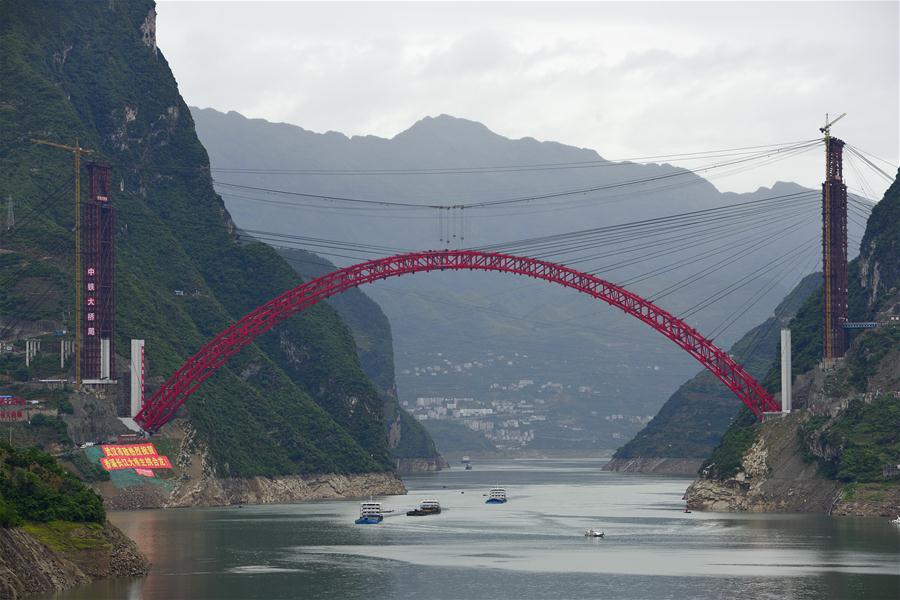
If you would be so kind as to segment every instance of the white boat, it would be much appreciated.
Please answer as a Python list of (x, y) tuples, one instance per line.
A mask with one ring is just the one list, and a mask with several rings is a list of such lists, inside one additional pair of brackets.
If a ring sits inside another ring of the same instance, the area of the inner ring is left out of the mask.
[(605, 534), (604, 532), (594, 528), (590, 528), (584, 532), (584, 536), (594, 538), (603, 538)]
[(507, 502), (507, 497), (505, 488), (492, 488), (488, 494), (488, 498), (486, 501), (487, 504), (501, 504)]
[(383, 519), (382, 508), (380, 502), (373, 502), (364, 502), (360, 504), (360, 517), (355, 522), (355, 524), (379, 524)]
[(899, 516), (895, 519), (889, 522), (895, 525), (900, 525), (900, 516)]

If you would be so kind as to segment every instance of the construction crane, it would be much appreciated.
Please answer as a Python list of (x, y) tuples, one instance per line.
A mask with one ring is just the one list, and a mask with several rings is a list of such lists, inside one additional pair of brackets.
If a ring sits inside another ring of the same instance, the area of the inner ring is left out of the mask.
[(80, 388), (82, 383), (81, 374), (82, 328), (81, 320), (82, 304), (82, 268), (81, 235), (80, 181), (81, 154), (92, 154), (92, 150), (81, 147), (77, 138), (74, 146), (65, 145), (47, 140), (32, 139), (31, 141), (36, 144), (49, 146), (72, 152), (74, 157), (75, 189), (74, 195), (75, 203), (75, 375), (76, 387)]
[(828, 113), (826, 113), (826, 120), (825, 126), (819, 129), (825, 135), (826, 139), (830, 138), (830, 129), (832, 125), (848, 114), (845, 112), (831, 121), (829, 119)]

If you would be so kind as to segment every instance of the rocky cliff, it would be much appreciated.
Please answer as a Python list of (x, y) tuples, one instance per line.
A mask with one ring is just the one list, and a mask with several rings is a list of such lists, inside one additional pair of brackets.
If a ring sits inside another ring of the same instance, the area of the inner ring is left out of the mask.
[[(746, 411), (735, 420), (703, 467), (701, 477), (691, 485), (684, 496), (689, 507), (708, 510), (765, 511), (804, 511), (843, 515), (894, 516), (900, 513), (900, 481), (893, 468), (900, 464), (900, 272), (900, 218), (900, 176), (871, 213), (858, 260), (849, 265), (850, 320), (875, 322), (880, 325), (854, 335), (845, 357), (827, 365), (820, 361), (822, 343), (821, 292), (810, 297), (790, 323), (793, 334), (794, 413), (759, 424)], [(763, 383), (772, 391), (780, 386), (778, 364), (773, 364)]]
[(14, 599), (59, 591), (82, 585), (96, 579), (111, 577), (133, 577), (147, 575), (149, 564), (132, 541), (117, 528), (108, 522), (101, 526), (96, 524), (71, 524), (62, 521), (39, 525), (27, 525), (23, 528), (0, 529), (0, 598)]

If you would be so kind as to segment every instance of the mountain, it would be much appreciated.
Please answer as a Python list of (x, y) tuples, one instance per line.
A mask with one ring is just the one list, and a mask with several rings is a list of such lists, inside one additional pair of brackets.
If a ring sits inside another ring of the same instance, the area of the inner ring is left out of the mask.
[[(446, 465), (427, 430), (398, 404), (394, 372), (394, 361), (391, 330), (389, 321), (379, 306), (359, 289), (351, 289), (327, 301), (341, 317), (352, 332), (362, 370), (371, 381), (378, 387), (383, 399), (384, 418), (391, 456), (400, 472), (439, 470)], [(278, 252), (304, 280), (318, 277), (334, 270), (335, 266), (327, 260), (312, 253), (296, 248), (277, 248)]]
[[(677, 314), (744, 277), (754, 277), (752, 284), (711, 304), (688, 320), (704, 332), (724, 323), (755, 290), (768, 290), (715, 339), (728, 348), (753, 326), (764, 321), (801, 278), (785, 279), (779, 269), (765, 266), (807, 241), (800, 267), (814, 271), (814, 239), (819, 235), (818, 208), (811, 198), (795, 202), (790, 195), (804, 193), (802, 186), (781, 182), (748, 194), (720, 193), (708, 180), (672, 165), (609, 161), (593, 150), (527, 138), (507, 139), (480, 123), (445, 115), (424, 118), (390, 139), (308, 131), (298, 126), (192, 107), (198, 134), (209, 152), (215, 184), (237, 224), (274, 245), (308, 247), (343, 265), (407, 249), (446, 247), (447, 236), (461, 246), (481, 246), (771, 198), (788, 197), (785, 204), (735, 223), (709, 224), (716, 242), (683, 240), (674, 248), (646, 236), (599, 248), (572, 249), (568, 254), (552, 255), (554, 248), (526, 247), (512, 251), (545, 255), (621, 283), (650, 272), (655, 275), (627, 285), (641, 295), (657, 292), (706, 266), (707, 275), (670, 293), (659, 304)], [(491, 273), (435, 273), (375, 283), (365, 290), (384, 309), (393, 331), (398, 396), (403, 406), (414, 408), (418, 398), (472, 398), (476, 405), (533, 399), (545, 402), (548, 420), (535, 425), (529, 447), (615, 448), (634, 436), (677, 388), (700, 370), (695, 361), (645, 326), (587, 298), (560, 288)], [(607, 186), (601, 190), (510, 205), (457, 211), (373, 206), (314, 199), (314, 195), (375, 201), (444, 205), (535, 196)], [(712, 249), (707, 255), (680, 269), (661, 268), (700, 249)], [(726, 266), (716, 266), (731, 241), (748, 250)], [(509, 393), (510, 385), (535, 380), (535, 388)], [(556, 386), (536, 391), (543, 384), (563, 384), (561, 392)], [(852, 235), (862, 231), (851, 223)]]
[[(689, 506), (711, 510), (804, 511), (846, 515), (895, 516), (900, 510), (900, 484), (894, 468), (900, 455), (900, 253), (896, 252), (900, 229), (900, 171), (897, 178), (873, 210), (867, 224), (859, 258), (849, 264), (849, 316), (852, 321), (877, 321), (881, 326), (855, 334), (845, 357), (828, 366), (821, 363), (822, 341), (821, 287), (805, 301), (791, 321), (795, 411), (789, 415), (759, 423), (745, 410), (733, 422), (703, 466), (700, 477), (685, 494)], [(771, 391), (780, 388), (780, 369), (776, 360), (763, 381)]]
[[(126, 349), (131, 338), (145, 338), (150, 380), (148, 394), (211, 336), (263, 302), (302, 282), (295, 270), (268, 245), (239, 238), (231, 216), (211, 184), (207, 154), (196, 135), (193, 120), (155, 38), (154, 2), (14, 2), (2, 1), (0, 81), (0, 191), (15, 200), (16, 228), (3, 236), (0, 258), (0, 302), (5, 339), (15, 350), (2, 354), (2, 374), (10, 390), (58, 407), (72, 433), (81, 422), (90, 433), (73, 433), (78, 441), (116, 433), (100, 426), (114, 410), (115, 393), (48, 392), (32, 379), (72, 375), (60, 370), (57, 358), (43, 354), (25, 369), (23, 347), (26, 336), (43, 340), (45, 349), (54, 340), (52, 331), (72, 330), (73, 266), (71, 154), (31, 143), (32, 138), (71, 143), (76, 140), (93, 151), (87, 158), (112, 165), (117, 251), (117, 348)], [(172, 436), (182, 464), (195, 464), (197, 472), (239, 483), (249, 477), (380, 474), (383, 490), (398, 490), (386, 433), (383, 393), (363, 372), (352, 333), (334, 309), (322, 303), (288, 320), (233, 358), (198, 389), (178, 415), (185, 418), (163, 430), (163, 437)]]
[[(605, 468), (609, 470), (677, 473), (691, 475), (696, 473), (701, 463), (709, 456), (738, 412), (733, 393), (708, 371), (703, 371), (682, 385), (666, 402), (651, 422), (630, 441), (617, 450)], [(728, 352), (744, 366), (751, 375), (759, 379), (767, 375), (778, 350), (781, 327), (786, 326), (810, 295), (821, 290), (821, 273), (807, 276), (776, 308), (773, 316), (749, 331)]]

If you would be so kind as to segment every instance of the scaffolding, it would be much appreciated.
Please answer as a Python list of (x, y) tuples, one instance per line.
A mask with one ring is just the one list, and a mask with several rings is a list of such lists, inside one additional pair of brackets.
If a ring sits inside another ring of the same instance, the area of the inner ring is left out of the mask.
[(87, 167), (89, 179), (89, 195), (83, 206), (83, 240), (84, 290), (83, 299), (84, 328), (83, 375), (85, 379), (109, 380), (114, 372), (115, 302), (115, 214), (111, 202), (111, 171), (109, 166), (101, 163), (89, 163)]
[(822, 242), (824, 283), (823, 287), (824, 335), (823, 356), (826, 361), (843, 357), (846, 351), (847, 339), (844, 324), (848, 319), (847, 229), (847, 189), (842, 177), (842, 153), (844, 144), (842, 140), (832, 137), (826, 132), (825, 142), (826, 152), (826, 178), (822, 186)]

